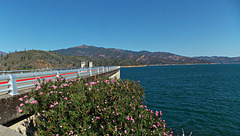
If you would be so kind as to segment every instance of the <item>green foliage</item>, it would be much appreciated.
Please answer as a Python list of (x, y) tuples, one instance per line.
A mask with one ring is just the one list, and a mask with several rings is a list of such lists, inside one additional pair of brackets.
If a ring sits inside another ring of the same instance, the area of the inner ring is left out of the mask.
[(161, 112), (156, 111), (156, 113), (149, 109), (146, 109), (142, 102), (144, 98), (144, 93), (142, 87), (137, 83), (133, 81), (109, 80), (100, 79), (95, 82), (88, 83), (84, 80), (80, 80), (80, 79), (68, 81), (60, 78), (56, 81), (47, 80), (42, 82), (36, 83), (36, 91), (32, 91), (32, 93), (19, 99), (22, 103), (18, 108), (19, 112), (22, 112), (26, 114), (32, 114), (36, 115), (35, 121), (38, 135), (96, 135), (94, 136), (103, 135), (160, 135), (171, 135), (170, 129), (165, 128), (165, 123), (161, 119)]

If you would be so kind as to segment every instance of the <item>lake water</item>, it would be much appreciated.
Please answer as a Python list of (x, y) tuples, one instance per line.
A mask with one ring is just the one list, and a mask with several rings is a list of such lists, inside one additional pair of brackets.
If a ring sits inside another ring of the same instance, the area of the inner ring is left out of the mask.
[(145, 104), (152, 110), (161, 110), (163, 113), (163, 119), (165, 119), (168, 127), (172, 128), (175, 134), (182, 134), (182, 128), (183, 128), (187, 136), (192, 132), (192, 136), (240, 136), (240, 64), (229, 64), (227, 65), (193, 65), (159, 66), (154, 66), (131, 68), (121, 68), (121, 79), (128, 79), (138, 81), (138, 79), (145, 90), (146, 98)]

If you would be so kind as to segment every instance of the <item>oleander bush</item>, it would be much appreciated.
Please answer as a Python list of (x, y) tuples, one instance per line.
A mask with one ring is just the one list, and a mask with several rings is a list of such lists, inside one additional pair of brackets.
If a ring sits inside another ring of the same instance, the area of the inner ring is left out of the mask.
[(165, 121), (161, 119), (162, 113), (159, 111), (154, 112), (143, 105), (142, 101), (144, 100), (144, 91), (140, 84), (136, 82), (127, 80), (125, 81), (113, 79), (109, 80), (101, 78), (94, 82), (88, 83), (84, 80), (80, 79), (72, 80), (67, 80), (63, 78), (60, 78), (55, 81), (48, 79), (44, 81), (38, 79), (38, 83), (35, 83), (37, 88), (28, 95), (18, 99), (23, 102), (17, 107), (19, 111), (26, 114), (35, 115), (36, 135), (52, 135), (56, 136), (69, 135), (77, 136), (82, 135), (92, 135), (96, 136), (103, 135), (172, 135), (171, 129), (166, 128)]

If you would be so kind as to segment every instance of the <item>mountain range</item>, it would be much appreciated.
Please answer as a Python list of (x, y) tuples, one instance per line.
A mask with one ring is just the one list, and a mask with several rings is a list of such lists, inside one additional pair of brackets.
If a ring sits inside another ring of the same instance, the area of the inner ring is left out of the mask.
[(82, 46), (78, 46), (66, 49), (55, 50), (53, 51), (67, 56), (84, 56), (92, 58), (106, 58), (125, 59), (129, 59), (137, 61), (147, 65), (162, 64), (207, 64), (211, 63), (210, 61), (206, 60), (201, 60), (194, 58), (182, 56), (166, 52), (159, 52), (139, 51), (134, 51), (111, 48), (107, 48), (91, 46), (83, 45)]
[(7, 53), (0, 51), (0, 70), (32, 69), (52, 68), (71, 67), (79, 67), (82, 61), (86, 62), (92, 61), (95, 66), (110, 66), (117, 65), (121, 66), (144, 65), (153, 65), (176, 64), (207, 64), (214, 63), (223, 64), (240, 63), (240, 57), (220, 57), (216, 56), (210, 57), (206, 56), (194, 57), (187, 57), (174, 54), (166, 52), (151, 52), (143, 50), (144, 51), (135, 51), (125, 50), (113, 48), (107, 48), (91, 46), (83, 45), (82, 46), (78, 46), (70, 48), (51, 51), (33, 50), (16, 52), (7, 54)]
[(201, 56), (197, 57), (193, 57), (196, 59), (203, 60), (208, 60), (208, 61), (220, 64), (233, 64), (240, 63), (240, 57), (230, 57), (216, 56), (209, 57), (207, 56)]

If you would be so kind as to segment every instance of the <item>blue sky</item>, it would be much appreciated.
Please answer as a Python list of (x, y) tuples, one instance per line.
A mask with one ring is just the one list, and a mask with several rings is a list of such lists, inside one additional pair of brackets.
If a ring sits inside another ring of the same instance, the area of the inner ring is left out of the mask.
[(0, 51), (10, 52), (11, 51), (28, 49), (52, 50), (72, 47), (85, 44), (99, 47), (124, 49), (137, 51), (144, 50), (152, 51), (169, 52), (185, 56), (235, 56), (240, 56), (240, 0), (0, 0)]

